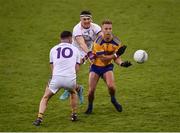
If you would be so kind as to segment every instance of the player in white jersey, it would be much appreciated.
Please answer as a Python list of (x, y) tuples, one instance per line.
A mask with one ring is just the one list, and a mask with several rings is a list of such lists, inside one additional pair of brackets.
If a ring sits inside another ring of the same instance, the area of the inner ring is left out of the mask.
[(63, 31), (61, 34), (61, 43), (53, 47), (50, 51), (50, 64), (52, 72), (52, 78), (47, 86), (44, 94), (41, 100), (39, 107), (39, 111), (37, 119), (32, 123), (36, 126), (39, 126), (42, 121), (44, 112), (45, 112), (49, 100), (59, 89), (63, 88), (66, 88), (70, 94), (71, 95), (71, 99), (70, 101), (72, 110), (71, 119), (72, 121), (76, 121), (77, 119), (77, 101), (76, 82), (76, 72), (78, 71), (80, 62), (80, 56), (79, 52), (77, 48), (71, 44), (72, 42), (72, 33), (68, 31)]
[[(89, 56), (91, 60), (92, 55), (91, 51), (92, 45), (98, 35), (102, 34), (101, 31), (101, 27), (98, 25), (94, 23), (92, 23), (92, 16), (90, 12), (88, 11), (82, 11), (80, 14), (80, 22), (76, 25), (74, 26), (73, 31), (73, 45), (77, 47), (78, 48), (81, 55), (81, 63), (82, 65), (87, 58)], [(79, 91), (78, 96), (79, 96), (80, 104), (83, 103), (83, 93), (82, 95), (83, 87), (80, 85), (77, 86), (77, 87)], [(61, 100), (67, 99), (69, 95), (68, 91), (65, 90), (65, 91), (60, 97)]]
[[(91, 50), (93, 41), (95, 40), (99, 32), (100, 34), (101, 30), (101, 27), (98, 25), (94, 23), (90, 23), (90, 25), (88, 25), (86, 21), (90, 22), (89, 21), (88, 19), (91, 19), (91, 17), (81, 17), (81, 22), (80, 22), (74, 27), (73, 32), (73, 45), (74, 45), (78, 48), (81, 53), (81, 56), (83, 59), (86, 54), (87, 56), (87, 53)], [(84, 28), (85, 27), (90, 27), (88, 28)], [(84, 27), (83, 26), (84, 24)]]

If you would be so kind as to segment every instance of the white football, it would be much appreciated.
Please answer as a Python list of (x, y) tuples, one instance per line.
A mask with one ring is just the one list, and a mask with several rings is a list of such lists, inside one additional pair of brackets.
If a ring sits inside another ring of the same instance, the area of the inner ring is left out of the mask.
[(135, 61), (138, 63), (143, 63), (148, 60), (148, 55), (146, 51), (142, 50), (138, 50), (134, 53), (134, 57), (133, 55)]

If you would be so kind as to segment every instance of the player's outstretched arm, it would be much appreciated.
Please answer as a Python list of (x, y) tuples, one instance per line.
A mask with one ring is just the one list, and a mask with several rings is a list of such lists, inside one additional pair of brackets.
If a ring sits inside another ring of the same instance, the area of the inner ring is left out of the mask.
[(83, 36), (78, 36), (75, 38), (77, 42), (86, 54), (87, 52), (88, 54), (88, 50), (89, 51), (87, 46), (84, 40)]
[(121, 56), (125, 51), (127, 47), (126, 45), (122, 45), (114, 55), (117, 57)]

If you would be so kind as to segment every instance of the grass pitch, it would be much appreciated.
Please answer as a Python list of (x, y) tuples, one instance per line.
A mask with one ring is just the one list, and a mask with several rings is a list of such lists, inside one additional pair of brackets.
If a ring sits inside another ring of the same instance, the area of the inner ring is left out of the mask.
[[(0, 0), (0, 104), (0, 131), (44, 131), (55, 131), (64, 132), (62, 131), (77, 132), (96, 131), (100, 132), (139, 131), (180, 131), (180, 101), (180, 84), (179, 80), (180, 70), (180, 31), (180, 19), (179, 15), (180, 9), (180, 0), (97, 0), (85, 1), (77, 0), (76, 1), (68, 0)], [(113, 30), (115, 35), (119, 36), (122, 41), (128, 46), (126, 53), (121, 57), (125, 60), (130, 60), (134, 65), (128, 69), (115, 67), (114, 71), (115, 75), (117, 89), (116, 96), (123, 106), (124, 110), (122, 113), (118, 113), (111, 104), (107, 89), (101, 79), (96, 90), (96, 97), (94, 103), (94, 113), (88, 116), (84, 114), (87, 104), (88, 64), (82, 66), (78, 78), (78, 82), (86, 88), (84, 92), (85, 98), (85, 103), (79, 107), (79, 122), (71, 122), (69, 119), (70, 110), (69, 101), (59, 101), (58, 97), (63, 91), (61, 90), (58, 94), (53, 97), (49, 103), (42, 126), (38, 128), (33, 126), (32, 123), (36, 117), (40, 100), (44, 92), (45, 85), (48, 79), (50, 71), (49, 68), (49, 49), (59, 42), (59, 33), (63, 30), (72, 30), (73, 26), (79, 22), (79, 16), (80, 10), (88, 9), (92, 11), (94, 22), (100, 24), (103, 19), (108, 18), (113, 21)], [(138, 64), (134, 62), (132, 56), (137, 49), (142, 49), (146, 50), (149, 56), (149, 60), (143, 64)]]

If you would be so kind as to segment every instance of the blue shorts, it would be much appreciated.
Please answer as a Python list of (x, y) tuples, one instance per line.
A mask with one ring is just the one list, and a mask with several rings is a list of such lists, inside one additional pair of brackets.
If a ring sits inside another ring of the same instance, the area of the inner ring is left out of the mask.
[(101, 66), (97, 66), (93, 64), (92, 64), (90, 68), (90, 72), (94, 72), (100, 76), (101, 77), (103, 77), (104, 73), (106, 73), (108, 71), (113, 71), (114, 65), (113, 64), (109, 64), (109, 65), (103, 67)]

